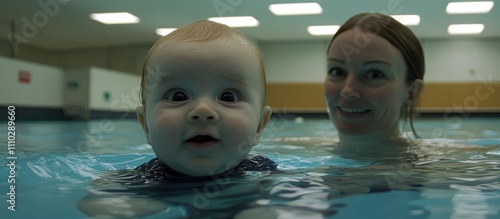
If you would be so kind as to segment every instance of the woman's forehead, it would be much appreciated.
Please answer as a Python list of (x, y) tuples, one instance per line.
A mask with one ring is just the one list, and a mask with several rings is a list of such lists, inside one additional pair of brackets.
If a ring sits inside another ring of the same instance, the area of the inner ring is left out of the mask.
[(333, 59), (345, 62), (351, 62), (359, 60), (367, 61), (374, 60), (378, 60), (383, 61), (397, 65), (402, 61), (404, 64), (404, 59), (400, 51), (384, 38), (375, 34), (362, 31), (358, 29), (351, 29), (342, 33), (335, 38), (328, 52), (328, 60)]

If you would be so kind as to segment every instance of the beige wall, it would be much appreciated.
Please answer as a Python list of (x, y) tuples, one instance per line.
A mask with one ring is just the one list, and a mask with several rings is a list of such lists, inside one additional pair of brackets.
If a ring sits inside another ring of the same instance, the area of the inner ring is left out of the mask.
[[(459, 113), (464, 112), (500, 112), (500, 82), (488, 82), (450, 83), (435, 83), (426, 83), (419, 102), (418, 111), (423, 112), (455, 112)], [(275, 111), (298, 112), (326, 112), (326, 107), (323, 98), (323, 83), (269, 83), (267, 86), (268, 89), (267, 102)]]
[(426, 84), (421, 95), (421, 101), (419, 105), (422, 111), (436, 111), (438, 112), (451, 110), (457, 112), (500, 112), (500, 81), (495, 82), (471, 82), (453, 83), (435, 82)]

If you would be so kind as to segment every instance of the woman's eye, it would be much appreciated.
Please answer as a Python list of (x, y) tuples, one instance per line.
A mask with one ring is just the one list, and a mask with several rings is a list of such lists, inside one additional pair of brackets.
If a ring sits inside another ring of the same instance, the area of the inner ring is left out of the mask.
[(239, 99), (237, 95), (233, 92), (229, 92), (228, 91), (224, 92), (220, 95), (218, 99), (225, 102), (237, 102)]
[(372, 70), (367, 73), (367, 78), (372, 79), (379, 79), (386, 78), (385, 74), (378, 70)]
[(330, 75), (336, 77), (341, 77), (346, 75), (345, 71), (341, 70), (343, 69), (337, 68), (333, 68), (327, 73)]
[(178, 91), (174, 91), (176, 92), (170, 92), (172, 93), (168, 94), (167, 99), (173, 102), (179, 102), (183, 101), (188, 100), (188, 96), (184, 92)]

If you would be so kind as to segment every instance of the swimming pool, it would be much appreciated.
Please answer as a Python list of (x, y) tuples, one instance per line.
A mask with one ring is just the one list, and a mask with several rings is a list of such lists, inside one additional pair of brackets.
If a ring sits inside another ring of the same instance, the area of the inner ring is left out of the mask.
[[(331, 145), (321, 142), (334, 140), (336, 136), (335, 130), (328, 119), (308, 119), (296, 118), (292, 115), (278, 116), (271, 120), (263, 135), (261, 143), (253, 149), (253, 153), (261, 153), (276, 161), (281, 172), (275, 173), (251, 173), (245, 177), (202, 184), (154, 185), (138, 187), (118, 187), (115, 194), (103, 199), (102, 204), (119, 209), (122, 200), (129, 198), (161, 200), (165, 207), (162, 211), (141, 218), (253, 218), (257, 215), (261, 218), (483, 218), (500, 218), (500, 118), (446, 118), (418, 119), (415, 125), (425, 144), (432, 144), (430, 156), (412, 163), (390, 158), (381, 160), (365, 158), (354, 159), (336, 156), (330, 152)], [(76, 206), (88, 193), (88, 189), (94, 188), (89, 184), (106, 171), (133, 168), (154, 157), (153, 152), (145, 142), (141, 126), (134, 120), (103, 120), (94, 121), (54, 122), (16, 122), (16, 140), (15, 155), (9, 155), (7, 137), (0, 139), (0, 145), (4, 148), (0, 154), (0, 162), (8, 165), (2, 165), (0, 185), (3, 201), (0, 218), (87, 218)], [(7, 124), (0, 127), (1, 133), (7, 133)], [(15, 204), (15, 212), (7, 208)], [(13, 177), (16, 182), (9, 182)], [(14, 184), (15, 190), (9, 189)]]

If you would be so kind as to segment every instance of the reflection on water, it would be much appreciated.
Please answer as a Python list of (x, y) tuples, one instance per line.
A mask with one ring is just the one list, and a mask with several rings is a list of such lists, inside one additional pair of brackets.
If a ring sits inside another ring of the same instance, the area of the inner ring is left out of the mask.
[[(500, 197), (499, 190), (500, 192), (499, 182), (495, 182), (496, 186), (495, 190), (483, 189), (479, 189), (483, 185), (471, 186), (466, 186), (453, 184), (449, 187), (457, 190), (456, 194), (452, 197), (453, 208), (453, 212), (450, 218), (470, 218), (483, 219), (495, 217), (499, 217), (498, 207), (498, 203), (496, 203)], [(490, 185), (486, 186), (489, 187)]]
[[(154, 157), (150, 154), (113, 154), (93, 155), (37, 154), (27, 155), (18, 160), (19, 178), (24, 179), (18, 183), (18, 194), (28, 206), (43, 205), (48, 199), (52, 206), (66, 206), (63, 211), (74, 218), (85, 218), (84, 214), (77, 208), (77, 204), (83, 200), (90, 201), (91, 210), (104, 207), (107, 213), (121, 215), (117, 218), (132, 218), (139, 215), (146, 218), (255, 218), (256, 214), (264, 218), (369, 218), (379, 214), (384, 218), (498, 218), (500, 214), (498, 207), (500, 203), (500, 160), (497, 155), (491, 155), (486, 152), (500, 150), (497, 146), (486, 150), (466, 151), (439, 149), (439, 156), (429, 156), (412, 163), (396, 163), (394, 159), (373, 160), (369, 162), (346, 159), (331, 155), (314, 158), (290, 154), (268, 154), (276, 162), (289, 168), (274, 173), (262, 172), (250, 172), (245, 177), (195, 183), (176, 183), (158, 184), (152, 183), (130, 184), (130, 175), (122, 171), (115, 172), (114, 180), (103, 182), (100, 177), (111, 170), (131, 169)], [(36, 215), (58, 218), (58, 214), (53, 213), (54, 208), (40, 208)], [(24, 210), (20, 215), (33, 215)], [(0, 187), (6, 187), (5, 182), (0, 182)], [(6, 171), (4, 166), (0, 171)]]
[[(494, 127), (483, 130), (444, 130), (449, 137), (466, 131), (468, 138), (426, 138), (415, 149), (416, 156), (383, 157), (377, 152), (361, 156), (343, 157), (332, 153), (332, 144), (323, 144), (316, 140), (336, 138), (329, 121), (313, 121), (305, 120), (299, 124), (309, 128), (296, 125), (291, 121), (277, 121), (268, 129), (261, 144), (255, 148), (255, 152), (262, 153), (276, 162), (280, 171), (274, 172), (250, 172), (244, 177), (196, 183), (170, 183), (166, 184), (144, 183), (136, 184), (128, 183), (133, 176), (122, 170), (130, 170), (154, 157), (149, 146), (144, 144), (143, 133), (135, 121), (113, 121), (107, 124), (100, 121), (73, 123), (28, 123), (19, 125), (20, 132), (18, 149), (16, 195), (20, 207), (15, 218), (88, 218), (76, 205), (87, 200), (89, 209), (105, 208), (107, 214), (121, 215), (117, 218), (132, 218), (138, 216), (142, 218), (244, 218), (258, 219), (273, 218), (486, 218), (500, 218), (500, 134)], [(101, 177), (114, 170), (114, 180), (102, 182)], [(436, 122), (432, 124), (419, 124), (426, 130), (432, 130), (440, 124)], [(0, 188), (8, 188), (7, 180), (1, 180)], [(7, 163), (7, 156), (1, 153), (0, 162)], [(8, 167), (4, 165), (0, 169), (2, 173), (8, 173)], [(418, 132), (424, 136), (432, 136), (431, 132)], [(92, 150), (77, 150), (81, 146), (86, 146)], [(298, 144), (305, 141), (314, 142), (310, 145)], [(11, 213), (3, 208), (0, 215)], [(495, 125), (488, 122), (486, 127)]]
[[(65, 122), (61, 121), (47, 122), (20, 122), (16, 123), (16, 152), (21, 153), (76, 153), (80, 154), (87, 153), (125, 153), (129, 151), (138, 152), (152, 152), (151, 148), (146, 144), (144, 134), (141, 127), (137, 122), (126, 120), (112, 120), (104, 119), (93, 121), (79, 121)], [(7, 138), (0, 138), (0, 146), (7, 145)], [(0, 126), (0, 133), (6, 133), (6, 126)]]

